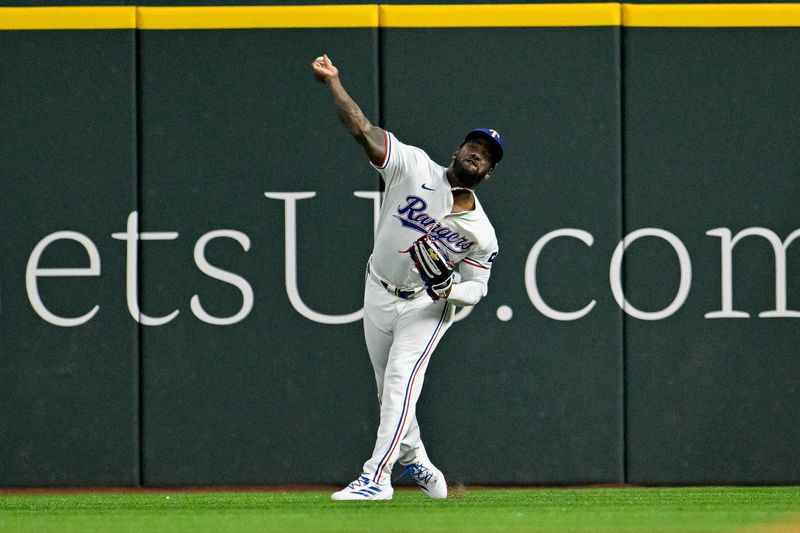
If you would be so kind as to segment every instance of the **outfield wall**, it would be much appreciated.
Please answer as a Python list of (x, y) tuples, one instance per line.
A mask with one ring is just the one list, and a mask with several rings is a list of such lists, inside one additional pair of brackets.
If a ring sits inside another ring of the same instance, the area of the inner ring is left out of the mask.
[(379, 179), (336, 120), (325, 89), (314, 81), (308, 64), (326, 51), (341, 70), (343, 82), (371, 119), (445, 164), (465, 131), (477, 126), (496, 127), (505, 137), (508, 154), (479, 195), (498, 232), (501, 247), (486, 300), (464, 312), (431, 360), (418, 414), (429, 453), (452, 481), (479, 484), (779, 484), (800, 482), (800, 352), (800, 220), (797, 206), (800, 199), (800, 5), (675, 7), (608, 4), (507, 5), (502, 27), (484, 25), (487, 15), (468, 4), (417, 8), (363, 4), (326, 12), (311, 6), (292, 12), (270, 9), (173, 12), (128, 6), (71, 12), (0, 9), (0, 224), (4, 231), (0, 256), (0, 486), (341, 483), (350, 481), (371, 449), (378, 416), (374, 382), (359, 323), (365, 259), (370, 251)]

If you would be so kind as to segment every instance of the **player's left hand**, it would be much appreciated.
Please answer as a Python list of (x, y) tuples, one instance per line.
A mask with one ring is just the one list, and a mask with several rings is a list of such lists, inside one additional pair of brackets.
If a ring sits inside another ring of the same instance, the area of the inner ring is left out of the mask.
[(414, 242), (408, 251), (426, 287), (427, 293), (434, 301), (448, 297), (452, 288), (454, 264), (447, 253), (439, 243), (428, 235), (424, 235)]

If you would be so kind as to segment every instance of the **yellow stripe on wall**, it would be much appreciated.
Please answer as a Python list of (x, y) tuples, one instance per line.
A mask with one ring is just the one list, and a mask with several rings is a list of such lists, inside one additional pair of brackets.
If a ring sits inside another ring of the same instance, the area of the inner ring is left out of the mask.
[(239, 6), (217, 7), (138, 7), (139, 15), (138, 28), (146, 30), (183, 29), (225, 29), (248, 28), (309, 28), (378, 27), (378, 5), (366, 5), (292, 6)]
[(140, 7), (132, 6), (93, 6), (0, 8), (0, 30), (49, 30), (137, 29), (148, 30), (266, 28), (346, 28), (525, 27), (600, 26), (649, 27), (800, 27), (800, 4), (781, 3), (777, 4), (644, 4), (610, 3), (560, 3), (552, 4), (395, 5), (235, 6)]
[(407, 28), (412, 27), (534, 27), (575, 26), (619, 26), (621, 22), (621, 11), (619, 3), (597, 3), (563, 4), (487, 4), (465, 5), (380, 5), (381, 27)]
[(623, 26), (632, 27), (783, 27), (800, 26), (800, 4), (623, 4)]
[(75, 30), (98, 29), (136, 29), (136, 16), (137, 8), (133, 6), (93, 7), (85, 6), (75, 7), (46, 7), (0, 8), (0, 30)]

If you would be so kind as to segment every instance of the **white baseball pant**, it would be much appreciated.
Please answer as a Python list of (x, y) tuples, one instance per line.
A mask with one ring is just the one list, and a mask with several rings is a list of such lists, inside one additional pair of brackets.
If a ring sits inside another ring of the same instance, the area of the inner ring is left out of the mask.
[(371, 276), (367, 276), (364, 301), (364, 330), (367, 347), (374, 370), (380, 407), (380, 423), (372, 457), (364, 464), (363, 473), (377, 484), (390, 484), (392, 467), (397, 460), (403, 465), (415, 462), (430, 463), (420, 436), (419, 426), (416, 419), (416, 404), (423, 385), (425, 372), (433, 352), (444, 334), (453, 322), (455, 308), (444, 299), (434, 302), (424, 292), (415, 299), (405, 300), (391, 294)]

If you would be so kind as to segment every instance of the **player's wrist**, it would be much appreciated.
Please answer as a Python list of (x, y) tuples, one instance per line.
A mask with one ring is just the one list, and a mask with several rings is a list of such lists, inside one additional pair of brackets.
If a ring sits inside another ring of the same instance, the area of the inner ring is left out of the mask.
[(445, 285), (437, 287), (434, 290), (435, 294), (441, 299), (446, 299), (450, 296), (452, 288), (454, 284), (451, 279), (447, 281)]

